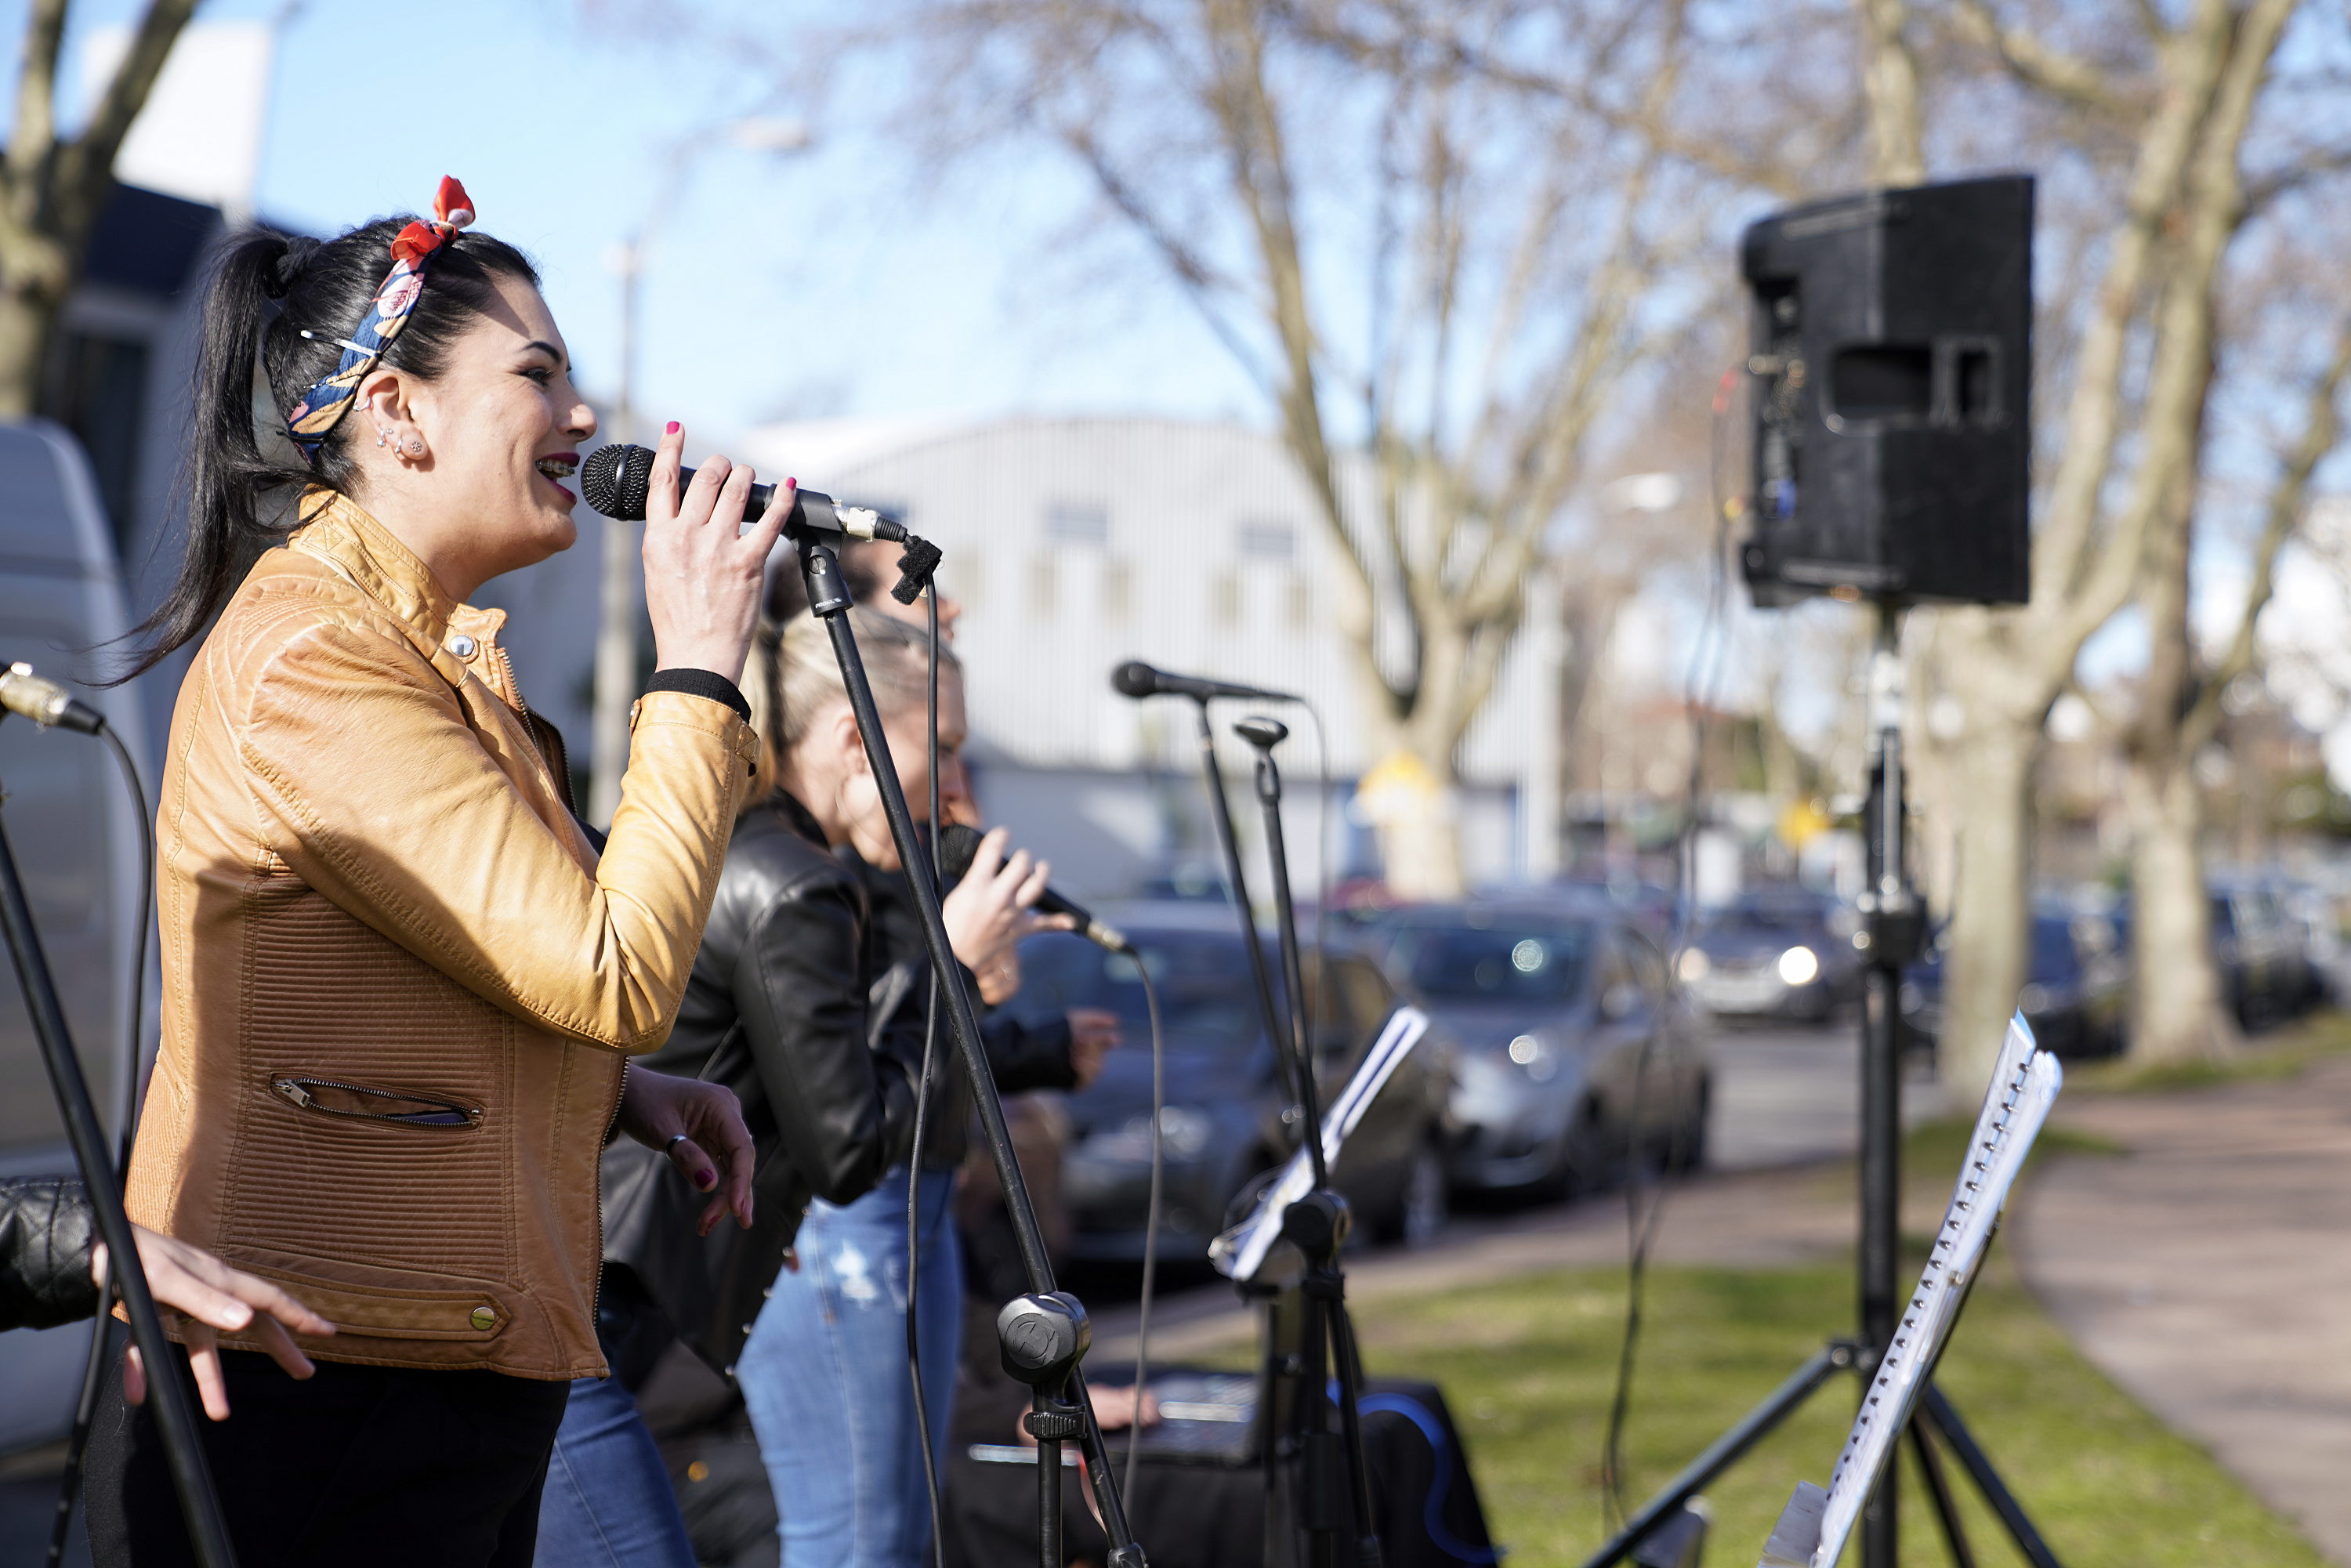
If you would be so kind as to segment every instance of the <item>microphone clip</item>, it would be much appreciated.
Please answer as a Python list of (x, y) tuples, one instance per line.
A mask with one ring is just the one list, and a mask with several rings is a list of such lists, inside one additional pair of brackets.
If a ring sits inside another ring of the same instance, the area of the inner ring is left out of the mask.
[(943, 552), (927, 539), (908, 533), (899, 562), (899, 580), (892, 590), (893, 597), (903, 604), (913, 605), (931, 583), (933, 575), (943, 559)]

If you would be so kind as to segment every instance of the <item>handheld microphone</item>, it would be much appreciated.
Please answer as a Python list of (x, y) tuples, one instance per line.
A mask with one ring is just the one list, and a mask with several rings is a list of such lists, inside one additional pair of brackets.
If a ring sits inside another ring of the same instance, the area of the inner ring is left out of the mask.
[[(1133, 956), (1134, 950), (1123, 933), (1093, 917), (1085, 908), (1048, 887), (1031, 906), (1041, 914), (1070, 916), (1075, 923), (1078, 933), (1110, 951)], [(984, 834), (967, 824), (949, 823), (940, 831), (938, 840), (941, 880), (957, 880), (968, 871)]]
[(1159, 695), (1176, 695), (1200, 700), (1221, 698), (1278, 702), (1301, 702), (1301, 696), (1257, 687), (1164, 672), (1140, 661), (1129, 661), (1118, 666), (1111, 678), (1113, 688), (1121, 694), (1138, 700)]
[[(585, 459), (580, 474), (582, 497), (600, 514), (617, 520), (643, 521), (655, 453), (640, 445), (614, 444), (597, 449)], [(803, 487), (797, 492), (793, 511), (783, 531), (794, 538), (809, 532), (841, 534), (862, 539), (907, 540), (909, 536), (903, 524), (869, 507), (843, 505), (826, 494)], [(776, 485), (754, 483), (746, 500), (745, 521), (758, 521), (774, 500)], [(692, 482), (695, 470), (680, 468), (680, 490)]]
[(45, 727), (60, 727), (81, 733), (95, 735), (105, 726), (103, 715), (73, 696), (63, 685), (37, 675), (30, 665), (18, 661), (0, 670), (0, 708), (24, 716)]

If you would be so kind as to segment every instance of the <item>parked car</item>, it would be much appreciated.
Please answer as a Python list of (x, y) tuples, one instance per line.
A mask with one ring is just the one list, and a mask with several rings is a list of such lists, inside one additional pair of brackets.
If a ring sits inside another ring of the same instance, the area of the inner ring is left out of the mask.
[(1389, 974), (1405, 994), (1445, 1026), (1460, 1049), (1450, 1112), (1457, 1130), (1451, 1173), (1460, 1187), (1552, 1196), (1604, 1184), (1624, 1166), (1641, 1127), (1641, 1146), (1683, 1168), (1703, 1161), (1711, 1106), (1710, 1067), (1693, 1019), (1668, 984), (1665, 956), (1632, 916), (1604, 900), (1582, 904), (1471, 903), (1416, 907), (1390, 913), (1374, 930)]
[[(2030, 916), (2026, 980), (2016, 1000), (2041, 1045), (2064, 1059), (2118, 1055), (2126, 1046), (2130, 994), (2127, 920), (2122, 913), (2079, 913), (2046, 906)], [(1941, 1027), (1944, 932), (1937, 932), (1920, 960), (1907, 969), (1899, 996), (1901, 1033), (1907, 1046), (1933, 1050)]]
[(1853, 940), (1861, 925), (1856, 912), (1829, 894), (1794, 886), (1754, 889), (1699, 918), (1679, 956), (1679, 975), (1694, 999), (1718, 1017), (1825, 1019), (1838, 1009), (1857, 1004), (1863, 985), (1864, 956)]
[[(1265, 1036), (1244, 946), (1228, 906), (1166, 904), (1102, 912), (1140, 951), (1158, 990), (1165, 1020), (1161, 1258), (1204, 1258), (1232, 1202), (1255, 1178), (1288, 1159), (1300, 1137), (1281, 1068)], [(1022, 987), (1008, 1006), (1023, 1016), (1044, 1019), (1077, 1006), (1110, 1009), (1121, 1018), (1124, 1039), (1093, 1082), (1068, 1099), (1073, 1132), (1061, 1178), (1074, 1224), (1073, 1252), (1085, 1258), (1139, 1259), (1143, 1254), (1150, 1176), (1152, 1069), (1148, 1012), (1134, 963), (1069, 934), (1044, 933), (1021, 945)], [(1332, 1177), (1354, 1211), (1359, 1234), (1417, 1244), (1432, 1238), (1447, 1220), (1446, 1110), (1452, 1062), (1444, 1031), (1434, 1028), (1396, 1070), (1344, 1146)], [(1394, 989), (1370, 957), (1334, 944), (1327, 953), (1307, 948), (1316, 1082), (1327, 1108), (1398, 1005)], [(1269, 959), (1280, 973), (1270, 936)]]
[(2271, 881), (2257, 874), (2218, 876), (2209, 882), (2213, 949), (2225, 998), (2241, 1027), (2250, 1030), (2268, 1027), (2300, 1015), (2324, 998), (2324, 980), (2309, 956), (2304, 928), (2288, 915)]
[[(0, 806), (53, 976), (102, 1122), (114, 1124), (131, 1061), (131, 942), (146, 918), (141, 897), (139, 815), (105, 747), (94, 739), (16, 720), (0, 726)], [(25, 660), (101, 711), (137, 758), (145, 749), (145, 729), (137, 686), (97, 687), (101, 649), (131, 628), (109, 521), (83, 452), (62, 429), (41, 420), (0, 426), (0, 664)], [(0, 1454), (61, 1439), (68, 1432), (90, 1337), (87, 1325), (0, 1333)], [(76, 1169), (31, 1025), (11, 978), (0, 1005), (0, 1176), (68, 1175)]]

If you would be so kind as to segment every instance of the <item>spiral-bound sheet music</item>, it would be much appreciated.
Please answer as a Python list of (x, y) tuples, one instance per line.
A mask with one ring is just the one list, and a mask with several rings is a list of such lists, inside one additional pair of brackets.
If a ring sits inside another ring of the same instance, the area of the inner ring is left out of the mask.
[(1949, 1334), (1997, 1225), (2002, 1205), (2060, 1092), (2063, 1072), (2055, 1057), (2039, 1049), (2021, 1012), (2012, 1019), (1951, 1200), (1925, 1270), (1886, 1352), (1872, 1373), (1861, 1407), (1826, 1489), (1801, 1481), (1764, 1550), (1759, 1568), (1834, 1568), (1871, 1490), (1884, 1472)]
[[(1354, 1075), (1323, 1117), (1323, 1144), (1326, 1164), (1336, 1163), (1342, 1147), (1388, 1079), (1426, 1031), (1430, 1019), (1415, 1008), (1404, 1006), (1396, 1008)], [(1312, 1174), (1308, 1154), (1301, 1145), (1262, 1195), (1258, 1207), (1249, 1218), (1215, 1239), (1208, 1249), (1213, 1265), (1227, 1277), (1244, 1281), (1255, 1279), (1280, 1234), (1282, 1215), (1312, 1187)]]

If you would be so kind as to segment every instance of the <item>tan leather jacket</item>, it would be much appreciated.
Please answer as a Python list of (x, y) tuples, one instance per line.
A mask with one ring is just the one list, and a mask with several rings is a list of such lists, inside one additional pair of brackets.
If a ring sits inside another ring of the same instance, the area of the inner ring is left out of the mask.
[(686, 984), (757, 746), (751, 729), (723, 704), (677, 692), (652, 692), (638, 705), (622, 800), (601, 859), (572, 821), (559, 779), (496, 641), (504, 615), (451, 602), (419, 559), (354, 504), (317, 491), (302, 504), (318, 516), (256, 566), (202, 647), (178, 697), (159, 810), (159, 901), (163, 972), (161, 1055), (148, 1092), (129, 1188), (131, 1217), (282, 1283), (340, 1327), (305, 1348), (328, 1359), (390, 1365), (480, 1368), (548, 1380), (603, 1374), (593, 1318), (600, 1255), (599, 1158), (618, 1109), (624, 1058), (664, 1042)]

